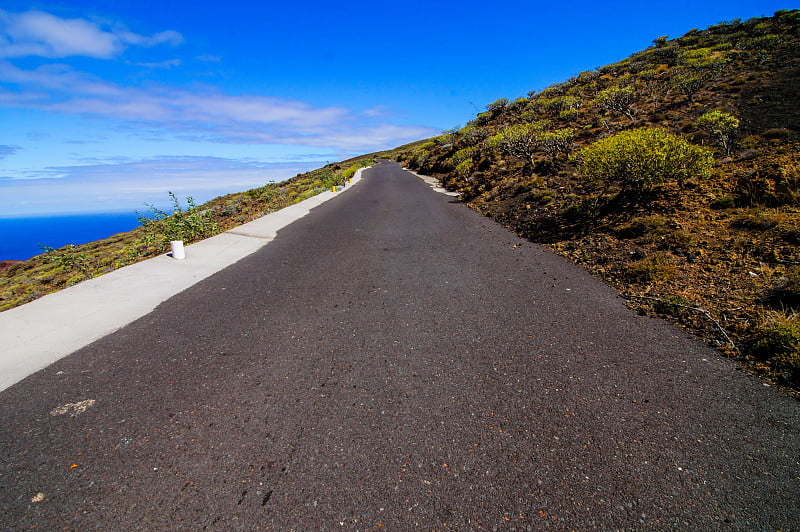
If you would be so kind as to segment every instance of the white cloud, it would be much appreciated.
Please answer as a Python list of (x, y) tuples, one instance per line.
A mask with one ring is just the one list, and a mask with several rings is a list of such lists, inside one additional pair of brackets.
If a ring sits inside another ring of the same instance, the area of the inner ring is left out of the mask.
[(184, 41), (183, 35), (175, 31), (167, 30), (153, 35), (149, 37), (140, 35), (127, 31), (121, 31), (116, 34), (124, 43), (129, 44), (148, 47), (160, 44), (168, 44), (174, 46), (181, 45)]
[(122, 44), (115, 35), (101, 30), (93, 23), (80, 19), (64, 19), (39, 11), (30, 11), (17, 14), (4, 13), (3, 22), (5, 22), (3, 32), (6, 42), (0, 48), (0, 56), (9, 57), (35, 56), (54, 57), (63, 57), (75, 55), (103, 58), (113, 57), (121, 50)]
[(134, 63), (138, 66), (153, 69), (170, 69), (181, 65), (181, 60), (177, 59), (167, 60), (158, 62), (146, 63)]
[(365, 116), (374, 117), (381, 117), (390, 114), (389, 108), (384, 105), (380, 105), (373, 108), (362, 111)]
[(83, 19), (65, 19), (40, 11), (29, 11), (21, 13), (11, 13), (0, 9), (0, 57), (13, 58), (32, 56), (52, 58), (60, 58), (72, 56), (83, 56), (104, 59), (109, 59), (120, 54), (127, 45), (144, 46), (153, 46), (159, 44), (179, 45), (184, 40), (181, 34), (171, 30), (165, 31), (149, 36), (140, 35), (123, 29), (103, 29), (97, 23)]
[(0, 60), (0, 82), (17, 85), (17, 92), (0, 90), (0, 105), (16, 106), (122, 122), (133, 122), (179, 133), (186, 138), (224, 143), (279, 144), (295, 144), (361, 151), (370, 151), (437, 134), (437, 130), (416, 126), (401, 126), (377, 121), (381, 116), (389, 113), (381, 106), (365, 112), (355, 112), (339, 106), (317, 107), (299, 101), (255, 95), (229, 95), (210, 87), (193, 91), (153, 86), (142, 88), (116, 85), (76, 71), (65, 65), (51, 65), (33, 70), (24, 70)]

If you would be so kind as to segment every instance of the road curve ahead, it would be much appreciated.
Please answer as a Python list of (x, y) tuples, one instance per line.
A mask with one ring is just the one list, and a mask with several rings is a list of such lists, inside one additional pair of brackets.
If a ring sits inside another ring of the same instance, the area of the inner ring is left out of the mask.
[(800, 404), (749, 376), (672, 325), (630, 312), (615, 292), (566, 261), (520, 239), (388, 162), (367, 171), (362, 181), (283, 230), (263, 249), (163, 303), (153, 312), (0, 393), (0, 518), (4, 530), (355, 530), (800, 530)]

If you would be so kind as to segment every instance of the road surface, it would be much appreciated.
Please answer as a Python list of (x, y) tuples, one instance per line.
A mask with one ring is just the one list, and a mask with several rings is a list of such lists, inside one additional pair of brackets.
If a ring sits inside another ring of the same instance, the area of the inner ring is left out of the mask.
[(800, 405), (749, 375), (672, 324), (632, 313), (614, 291), (563, 259), (518, 238), (389, 162), (365, 171), (363, 181), (282, 230), (266, 247), (161, 304), (150, 314), (80, 350), (0, 393), (0, 520), (6, 530), (674, 530), (800, 530)]

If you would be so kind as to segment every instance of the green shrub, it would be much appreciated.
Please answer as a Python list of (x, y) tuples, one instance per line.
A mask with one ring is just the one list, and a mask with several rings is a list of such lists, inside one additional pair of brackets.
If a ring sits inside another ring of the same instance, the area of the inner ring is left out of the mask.
[(751, 329), (746, 343), (750, 354), (761, 360), (771, 360), (784, 369), (800, 369), (800, 315), (794, 312), (769, 311), (762, 314), (757, 325)]
[(600, 73), (595, 70), (591, 71), (587, 71), (581, 72), (578, 76), (578, 81), (582, 83), (588, 83), (595, 80), (600, 77)]
[(620, 238), (640, 238), (646, 236), (653, 239), (667, 234), (669, 230), (666, 225), (666, 220), (660, 216), (652, 215), (654, 216), (637, 217), (632, 219), (628, 222), (619, 225), (614, 228), (614, 234)]
[(558, 96), (553, 98), (541, 98), (538, 103), (544, 108), (554, 112), (571, 111), (577, 111), (583, 104), (583, 99), (573, 96)]
[(171, 214), (148, 204), (148, 214), (140, 214), (138, 218), (145, 230), (145, 240), (149, 243), (156, 243), (160, 241), (162, 244), (175, 240), (182, 240), (189, 243), (211, 236), (216, 233), (216, 224), (209, 210), (199, 211), (192, 197), (186, 197), (188, 208), (184, 209), (174, 193), (169, 192), (174, 212)]
[(686, 49), (679, 52), (678, 57), (678, 61), (683, 67), (699, 71), (705, 70), (708, 71), (721, 71), (729, 64), (730, 60), (726, 57), (725, 52), (726, 48), (715, 48), (702, 48)]
[(77, 271), (81, 280), (91, 277), (91, 262), (87, 252), (85, 250), (79, 251), (78, 245), (70, 244), (58, 249), (40, 245), (41, 249), (45, 252), (42, 257), (44, 261), (50, 263), (63, 272)]
[(489, 132), (486, 128), (478, 127), (471, 125), (467, 125), (459, 131), (463, 141), (469, 144), (474, 144), (478, 143), (482, 141), (489, 136)]
[(537, 138), (542, 129), (537, 124), (518, 124), (506, 128), (500, 131), (496, 137), (489, 141), (497, 145), (506, 153), (510, 155), (531, 161), (538, 148), (538, 143)]
[(453, 164), (458, 165), (467, 160), (471, 160), (477, 155), (479, 151), (477, 147), (468, 147), (457, 151), (451, 158)]
[(565, 128), (552, 131), (545, 131), (538, 134), (537, 139), (537, 143), (540, 148), (551, 157), (555, 157), (560, 153), (568, 154), (573, 150), (575, 134), (573, 129), (569, 128)]
[(693, 145), (681, 137), (671, 134), (660, 128), (643, 128), (622, 132), (600, 140), (582, 149), (578, 154), (580, 161), (580, 172), (585, 178), (602, 182), (608, 186), (614, 184), (619, 185), (623, 191), (641, 191), (669, 180), (675, 180), (680, 184), (694, 176), (704, 177), (708, 175), (713, 162), (713, 157), (708, 149)]
[(694, 71), (685, 69), (679, 69), (672, 77), (672, 87), (687, 97), (690, 102), (693, 102), (695, 94), (701, 90), (706, 84), (708, 75), (704, 73), (700, 74)]
[(665, 254), (658, 253), (632, 263), (625, 268), (625, 274), (629, 281), (641, 284), (655, 282), (665, 280), (675, 276), (677, 273), (677, 268), (669, 259)]
[(346, 179), (350, 178), (354, 176), (357, 170), (358, 170), (363, 167), (359, 164), (354, 164), (341, 172), (341, 176)]
[(633, 119), (633, 110), (632, 105), (636, 98), (633, 88), (629, 87), (621, 87), (613, 86), (598, 93), (595, 101), (597, 105), (605, 109), (623, 114), (630, 119)]
[(687, 311), (686, 307), (691, 306), (687, 300), (681, 296), (677, 295), (670, 295), (662, 298), (654, 303), (654, 310), (658, 313), (675, 317), (680, 317), (686, 313)]
[(473, 164), (473, 159), (465, 159), (458, 164), (455, 168), (455, 171), (460, 175), (464, 176), (468, 174)]
[(503, 110), (509, 104), (509, 100), (506, 98), (501, 98), (491, 103), (486, 105), (487, 111), (492, 112), (498, 112)]

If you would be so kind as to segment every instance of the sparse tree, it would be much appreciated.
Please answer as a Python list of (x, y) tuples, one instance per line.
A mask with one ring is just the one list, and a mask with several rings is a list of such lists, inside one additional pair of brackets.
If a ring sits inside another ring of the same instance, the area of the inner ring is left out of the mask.
[(491, 103), (486, 105), (487, 111), (493, 112), (497, 112), (501, 111), (509, 104), (509, 100), (506, 98), (501, 98)]
[(672, 86), (681, 93), (685, 95), (690, 102), (694, 102), (694, 95), (705, 85), (705, 81), (702, 76), (695, 72), (685, 71), (681, 71), (674, 75), (672, 79)]
[(541, 132), (541, 128), (535, 124), (517, 124), (504, 129), (499, 133), (498, 144), (503, 151), (513, 156), (532, 161), (534, 155), (538, 149), (538, 143), (537, 136)]
[(464, 142), (469, 145), (473, 145), (479, 143), (489, 136), (489, 129), (469, 124), (458, 131)]
[(668, 36), (664, 35), (659, 37), (653, 41), (653, 45), (657, 48), (662, 48), (667, 44), (668, 40)]
[(632, 105), (636, 99), (633, 87), (611, 87), (599, 92), (595, 101), (601, 107), (611, 111), (620, 113), (632, 120), (634, 112)]
[(543, 132), (538, 135), (538, 144), (541, 149), (551, 157), (556, 157), (559, 153), (569, 154), (572, 150), (574, 146), (574, 138), (575, 136), (573, 128), (565, 128), (552, 131), (547, 131)]
[(697, 121), (698, 125), (717, 137), (725, 151), (726, 155), (730, 155), (732, 147), (733, 134), (739, 125), (739, 120), (734, 116), (723, 111), (716, 110), (704, 114)]

